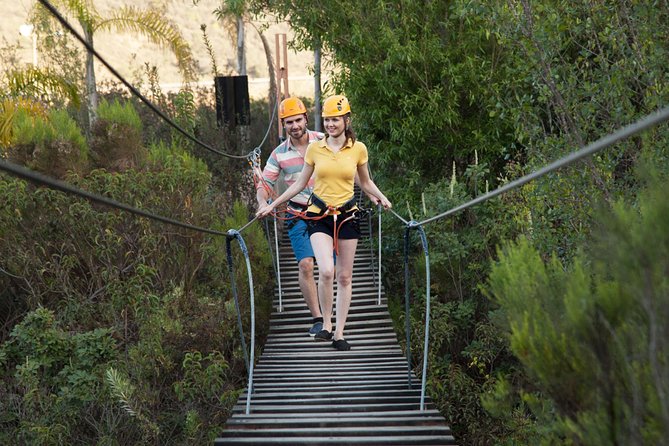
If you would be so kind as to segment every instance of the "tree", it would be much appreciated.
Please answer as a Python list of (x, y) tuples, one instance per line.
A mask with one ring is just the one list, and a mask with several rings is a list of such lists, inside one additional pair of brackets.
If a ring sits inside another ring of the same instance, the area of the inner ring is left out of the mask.
[[(237, 43), (237, 71), (239, 75), (246, 75), (246, 64), (244, 40), (244, 24), (247, 22), (253, 26), (261, 40), (265, 54), (268, 67), (269, 87), (269, 112), (271, 116), (273, 110), (277, 107), (276, 100), (277, 93), (276, 76), (270, 45), (265, 35), (260, 27), (255, 24), (252, 19), (252, 12), (249, 8), (249, 2), (246, 0), (222, 0), (221, 4), (214, 12), (223, 25), (228, 31), (230, 35)], [(272, 131), (270, 142), (270, 146), (276, 145), (276, 136)]]
[[(175, 55), (184, 80), (188, 82), (195, 78), (195, 66), (189, 45), (176, 27), (164, 14), (161, 10), (155, 8), (141, 9), (131, 6), (126, 6), (114, 8), (104, 17), (99, 14), (91, 0), (56, 0), (55, 5), (65, 10), (67, 14), (75, 17), (83, 31), (85, 41), (94, 48), (94, 36), (99, 31), (129, 32), (144, 36), (150, 41), (159, 45), (168, 47)], [(87, 52), (85, 65), (86, 69), (85, 79), (87, 94), (89, 121), (89, 128), (96, 119), (96, 112), (98, 104), (98, 97), (94, 66), (94, 57), (92, 53)]]

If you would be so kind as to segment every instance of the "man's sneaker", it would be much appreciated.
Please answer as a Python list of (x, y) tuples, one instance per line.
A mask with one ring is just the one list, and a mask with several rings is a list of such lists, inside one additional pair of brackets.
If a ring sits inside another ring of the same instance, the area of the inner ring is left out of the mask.
[(313, 337), (323, 329), (323, 322), (318, 321), (313, 324), (309, 331), (309, 335)]
[(315, 340), (324, 341), (329, 341), (332, 339), (333, 335), (330, 331), (324, 329), (315, 334), (314, 338)]

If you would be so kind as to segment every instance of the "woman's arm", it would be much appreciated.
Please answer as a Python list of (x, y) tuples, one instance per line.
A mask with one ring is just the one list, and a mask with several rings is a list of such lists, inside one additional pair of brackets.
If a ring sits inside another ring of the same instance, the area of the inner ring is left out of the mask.
[(361, 188), (368, 196), (377, 198), (374, 200), (375, 204), (380, 204), (386, 209), (392, 208), (392, 204), (378, 188), (369, 176), (368, 167), (367, 163), (358, 166), (357, 171), (358, 176), (359, 184)]
[(259, 218), (263, 218), (272, 212), (275, 208), (291, 199), (305, 188), (314, 171), (314, 167), (306, 163), (304, 163), (302, 171), (297, 180), (282, 194), (270, 204), (259, 209), (255, 215)]

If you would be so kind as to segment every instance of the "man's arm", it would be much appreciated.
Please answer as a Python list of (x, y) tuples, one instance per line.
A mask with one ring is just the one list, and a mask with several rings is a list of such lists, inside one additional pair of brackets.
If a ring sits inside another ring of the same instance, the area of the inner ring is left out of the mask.
[(260, 209), (265, 206), (270, 198), (270, 193), (267, 186), (273, 188), (279, 177), (281, 168), (280, 167), (275, 152), (272, 152), (263, 170), (261, 181), (266, 184), (259, 183), (256, 187), (257, 189), (256, 198)]

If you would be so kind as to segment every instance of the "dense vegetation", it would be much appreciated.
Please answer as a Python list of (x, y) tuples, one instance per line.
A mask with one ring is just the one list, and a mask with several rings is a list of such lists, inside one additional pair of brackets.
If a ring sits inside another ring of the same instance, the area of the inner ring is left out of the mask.
[[(669, 210), (664, 192), (669, 170), (669, 131), (666, 124), (617, 144), (588, 160), (425, 228), (430, 246), (432, 313), (427, 391), (452, 426), (460, 445), (573, 444), (577, 445), (660, 444), (669, 436), (669, 281)], [(374, 177), (400, 213), (418, 220), (438, 214), (535, 169), (669, 103), (669, 4), (665, 1), (370, 1), (248, 0), (246, 11), (291, 21), (300, 47), (311, 48), (319, 41), (335, 74), (327, 92), (344, 92), (352, 102), (356, 131), (369, 148)], [(215, 436), (242, 384), (244, 371), (220, 240), (148, 222), (0, 176), (0, 299), (2, 323), (0, 354), (0, 439), (7, 443), (195, 444)], [(53, 69), (70, 75), (69, 83), (51, 83), (50, 95), (68, 99), (69, 109), (47, 112), (14, 82), (1, 111), (3, 157), (111, 197), (199, 225), (225, 229), (245, 224), (249, 212), (233, 198), (248, 197), (250, 185), (239, 164), (217, 158), (175, 135), (119, 92), (98, 110), (99, 121), (89, 130), (80, 125), (85, 115), (65, 86), (84, 82), (81, 69)], [(149, 71), (148, 91), (177, 121), (206, 140), (242, 153), (234, 138), (213, 129), (211, 98), (186, 91), (171, 97), (162, 94)], [(415, 363), (421, 362), (425, 297), (422, 256), (414, 239), (411, 313), (402, 313), (402, 265), (386, 254), (386, 283), (397, 324), (410, 317)], [(386, 216), (384, 246), (389, 254), (402, 250), (402, 224)], [(268, 260), (258, 227), (247, 232), (257, 266)], [(255, 283), (272, 286), (264, 268), (255, 268)], [(76, 66), (77, 54), (69, 50), (64, 66)]]
[[(246, 367), (237, 326), (237, 311), (232, 297), (226, 257), (225, 238), (173, 227), (94, 204), (2, 174), (0, 178), (0, 376), (0, 441), (4, 444), (197, 444), (212, 443), (246, 383)], [(250, 181), (244, 159), (235, 162), (209, 159), (212, 168), (189, 152), (187, 143), (158, 125), (147, 130), (143, 124), (156, 122), (141, 118), (130, 100), (102, 102), (89, 139), (64, 108), (47, 112), (39, 103), (7, 99), (3, 110), (12, 127), (2, 157), (81, 188), (186, 223), (223, 231), (245, 225), (250, 215), (246, 205), (233, 199)], [(267, 243), (258, 224), (243, 233), (256, 269), (259, 340), (265, 337), (272, 287)], [(211, 107), (196, 108), (189, 92), (165, 99), (175, 120), (206, 124), (205, 116), (211, 116)], [(233, 248), (242, 316), (248, 334), (249, 308), (246, 272), (240, 251)], [(209, 139), (226, 134), (213, 125), (203, 134)], [(211, 170), (229, 171), (226, 179), (214, 180)]]
[[(665, 125), (617, 145), (582, 163), (455, 216), (426, 226), (430, 249), (433, 300), (428, 389), (462, 444), (660, 444), (668, 437), (666, 336), (668, 295), (666, 278), (667, 242), (658, 232), (667, 232), (658, 192), (666, 180), (669, 131)], [(328, 89), (349, 95), (361, 140), (368, 143), (373, 174), (400, 213), (418, 220), (438, 214), (539, 167), (669, 103), (669, 71), (665, 62), (669, 48), (669, 6), (666, 1), (412, 1), (313, 2), (309, 1), (253, 0), (257, 13), (271, 11), (290, 21), (298, 36), (298, 45), (312, 49), (318, 41), (339, 73)], [(398, 321), (411, 317), (416, 363), (420, 362), (424, 314), (422, 256), (416, 239), (412, 314), (404, 315), (400, 304), (395, 310)], [(384, 244), (389, 253), (401, 251), (402, 225), (390, 215), (386, 220)], [(388, 257), (387, 286), (402, 300), (401, 266)], [(659, 177), (645, 193), (649, 177)]]

